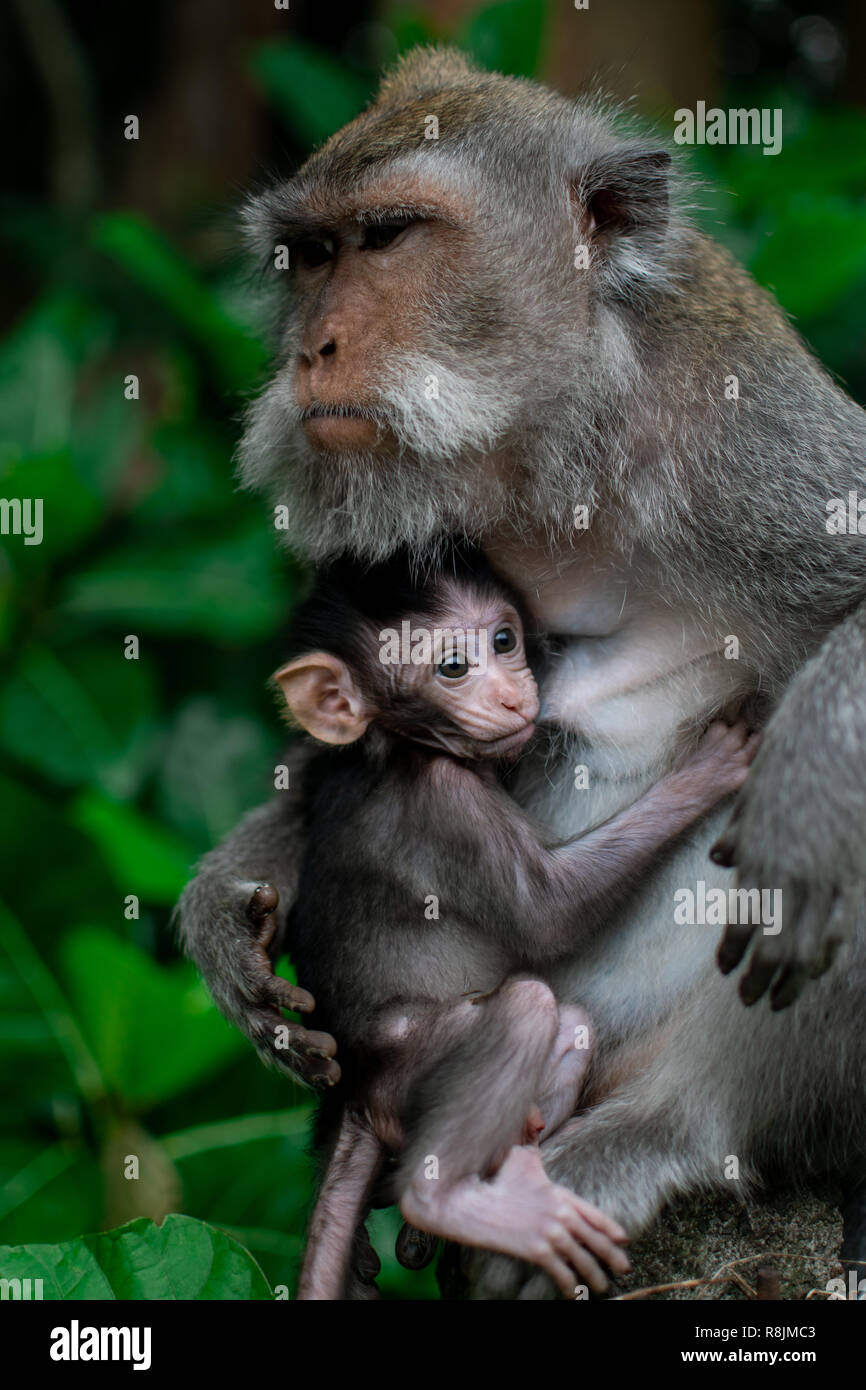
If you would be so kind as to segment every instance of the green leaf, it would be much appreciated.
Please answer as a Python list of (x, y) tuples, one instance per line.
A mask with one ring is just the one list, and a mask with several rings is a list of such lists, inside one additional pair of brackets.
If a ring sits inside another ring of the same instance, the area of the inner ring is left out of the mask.
[(110, 800), (96, 790), (87, 790), (80, 795), (70, 808), (69, 821), (89, 836), (99, 847), (122, 894), (137, 894), (150, 904), (173, 905), (189, 876), (193, 854), (187, 843), (137, 810)]
[(314, 45), (295, 40), (284, 40), (258, 45), (251, 55), (250, 66), (255, 77), (293, 133), (304, 146), (318, 145), (357, 115), (370, 97), (370, 84), (324, 50)]
[(114, 652), (87, 642), (58, 652), (46, 646), (27, 646), (0, 696), (0, 745), (15, 758), (31, 764), (57, 784), (67, 785), (94, 780), (119, 796), (130, 792), (136, 783), (141, 761), (145, 756), (153, 701), (151, 673), (145, 660), (125, 661), (119, 635)]
[[(38, 795), (29, 785), (0, 774), (0, 842), (4, 847), (0, 863), (0, 892), (6, 902), (27, 925), (27, 939), (53, 952), (60, 926), (68, 920), (71, 903), (90, 903), (99, 920), (117, 919), (118, 907), (103, 859), (88, 838), (69, 825), (60, 797)], [(51, 869), (46, 871), (46, 845), (50, 845)]]
[(833, 198), (810, 199), (792, 207), (774, 235), (763, 244), (751, 262), (751, 271), (762, 284), (769, 285), (788, 311), (796, 315), (809, 315), (827, 309), (859, 281), (866, 272), (866, 208), (855, 207)]
[(165, 968), (157, 966), (143, 951), (103, 930), (79, 927), (66, 934), (60, 948), (65, 988), (75, 1007), (77, 1018), (110, 1089), (122, 1096), (128, 1108), (142, 1110), (183, 1092), (245, 1049), (244, 1039), (219, 1014), (191, 967), (182, 965)]
[(403, 53), (418, 45), (428, 45), (436, 43), (439, 37), (432, 23), (429, 15), (420, 10), (409, 10), (399, 2), (388, 6), (383, 15), (383, 22), (393, 35), (398, 53)]
[(47, 569), (82, 544), (98, 527), (103, 516), (99, 498), (84, 484), (67, 451), (39, 456), (23, 456), (0, 465), (0, 493), (7, 498), (42, 500), (41, 538), (37, 544), (25, 544), (24, 536), (4, 538), (3, 544), (15, 570), (24, 576)]
[(547, 8), (545, 0), (504, 0), (471, 15), (455, 36), (455, 42), (486, 68), (514, 75), (532, 76), (537, 72), (547, 21)]
[(107, 1233), (83, 1236), (57, 1245), (0, 1246), (0, 1277), (8, 1279), (42, 1279), (44, 1300), (268, 1300), (273, 1295), (254, 1257), (229, 1235), (201, 1221), (182, 1215), (169, 1215), (161, 1226), (142, 1218)]
[[(216, 1221), (221, 1226), (252, 1226), (295, 1234), (302, 1231), (315, 1184), (315, 1165), (309, 1151), (313, 1107), (306, 1105), (276, 1112), (244, 1115), (195, 1127), (164, 1137), (165, 1154), (180, 1168), (188, 1206)], [(280, 1173), (280, 1182), (273, 1182), (273, 1173)]]
[(203, 696), (192, 699), (182, 706), (164, 747), (159, 785), (159, 808), (164, 817), (204, 848), (215, 844), (236, 824), (242, 814), (273, 792), (272, 769), (278, 760), (275, 755), (280, 728), (275, 712), (268, 732), (261, 721), (225, 708), (215, 698)]
[(51, 291), (18, 323), (0, 350), (0, 449), (5, 456), (49, 454), (64, 447), (68, 440), (75, 396), (75, 372), (106, 342), (106, 318), (75, 293)]
[(61, 605), (62, 614), (124, 626), (124, 630), (135, 632), (191, 633), (224, 643), (244, 643), (271, 633), (287, 609), (278, 556), (261, 520), (236, 534), (197, 542), (191, 535), (169, 539), (155, 537), (114, 552), (74, 578)]
[[(82, 1142), (67, 1140), (32, 1152), (29, 1162), (22, 1160), (13, 1171), (3, 1171), (0, 1204), (0, 1226), (3, 1242), (8, 1245), (72, 1238), (99, 1225), (103, 1210), (103, 1181), (98, 1161)], [(56, 1109), (65, 1100), (62, 1093), (47, 1094), (41, 1110), (42, 1124), (51, 1123)], [(0, 1151), (0, 1163), (5, 1169), (4, 1154)], [(24, 1069), (20, 1058), (17, 1067)]]
[(228, 316), (217, 298), (157, 230), (133, 213), (110, 213), (96, 220), (92, 234), (94, 247), (115, 259), (134, 281), (152, 294), (194, 337), (213, 363), (224, 386), (229, 390), (241, 391), (249, 387), (264, 365), (263, 347)]
[(761, 145), (736, 145), (702, 148), (701, 161), (706, 168), (715, 165), (716, 174), (736, 194), (738, 216), (752, 216), (757, 212), (778, 211), (805, 192), (819, 200), (829, 195), (846, 194), (859, 198), (866, 182), (866, 114), (847, 109), (793, 112), (786, 95), (737, 103), (737, 107), (782, 107), (784, 111), (784, 146), (780, 156), (765, 156)]

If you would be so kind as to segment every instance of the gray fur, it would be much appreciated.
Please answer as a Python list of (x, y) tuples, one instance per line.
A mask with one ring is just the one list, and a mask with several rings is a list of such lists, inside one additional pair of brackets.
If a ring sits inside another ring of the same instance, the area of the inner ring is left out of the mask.
[[(377, 390), (403, 450), (384, 473), (372, 458), (313, 459), (297, 429), (284, 367), (252, 408), (240, 455), (245, 480), (291, 506), (292, 544), (316, 559), (345, 546), (372, 557), (405, 540), (421, 548), (443, 531), (517, 537), (539, 524), (553, 556), (568, 551), (573, 504), (592, 507), (593, 530), (636, 590), (718, 643), (729, 632), (743, 641), (736, 678), (768, 721), (763, 745), (726, 840), (743, 882), (782, 888), (792, 908), (780, 937), (760, 936), (751, 963), (811, 967), (833, 935), (848, 939), (843, 958), (785, 1014), (745, 1010), (712, 961), (717, 930), (671, 926), (671, 892), (700, 878), (727, 883), (731, 875), (708, 864), (707, 851), (721, 824), (684, 839), (610, 936), (574, 962), (569, 989), (596, 1017), (602, 1072), (671, 1023), (672, 1035), (638, 1079), (620, 1087), (555, 1137), (549, 1152), (552, 1173), (639, 1231), (674, 1192), (719, 1183), (723, 1156), (737, 1154), (746, 1179), (773, 1156), (798, 1172), (865, 1160), (866, 1107), (861, 1040), (866, 943), (858, 913), (866, 872), (866, 538), (825, 533), (825, 502), (855, 489), (866, 496), (866, 417), (813, 358), (777, 306), (723, 250), (691, 227), (684, 206), (690, 194), (673, 165), (666, 206), (659, 196), (660, 164), (634, 157), (648, 146), (597, 103), (570, 102), (527, 83), (475, 72), (460, 58), (420, 52), (403, 61), (371, 109), (314, 155), (295, 180), (251, 204), (250, 219), (267, 247), (321, 176), (350, 192), (371, 167), (396, 159), (472, 196), (488, 228), (490, 253), (470, 285), (458, 274), (431, 292), (442, 316), (418, 350), (456, 384), (442, 413), (414, 417), (409, 385), (416, 362), (396, 360)], [(677, 741), (660, 729), (635, 750), (594, 736), (579, 711), (560, 720), (559, 757), (526, 773), (516, 795), (561, 835), (578, 833), (631, 801), (671, 763)], [(219, 972), (237, 970), (225, 883), (258, 861), (247, 831), (217, 852), (183, 902), (186, 940), (243, 1027), (243, 999)], [(633, 223), (593, 243), (593, 270), (581, 278), (570, 262), (581, 231), (564, 195), (616, 184)], [(680, 730), (697, 728), (731, 696), (721, 662), (675, 690)], [(513, 1266), (488, 1260), (477, 1291), (515, 1297), (521, 1284)], [(597, 793), (578, 804), (569, 784), (575, 749), (592, 768)], [(479, 472), (482, 454), (514, 469), (507, 486)], [(439, 143), (412, 138), (427, 112), (440, 116)], [(589, 642), (575, 617), (565, 657), (581, 658)], [(279, 354), (290, 358), (298, 341), (288, 315)], [(475, 318), (496, 334), (483, 350), (470, 330)], [(739, 376), (740, 400), (724, 399), (724, 376)], [(828, 916), (834, 894), (848, 909)], [(522, 1296), (543, 1296), (536, 1280)]]

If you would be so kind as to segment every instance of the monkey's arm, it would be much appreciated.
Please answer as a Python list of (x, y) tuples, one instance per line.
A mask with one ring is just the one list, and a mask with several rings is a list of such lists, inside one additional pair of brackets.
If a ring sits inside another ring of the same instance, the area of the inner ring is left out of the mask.
[[(589, 936), (628, 894), (661, 848), (744, 783), (758, 742), (741, 723), (732, 728), (720, 722), (713, 724), (688, 760), (649, 789), (637, 802), (591, 832), (553, 848), (544, 845), (518, 808), (480, 783), (482, 802), (471, 809), (455, 832), (466, 838), (460, 859), (449, 857), (455, 891), (463, 895), (462, 911), (510, 949), (539, 964), (570, 952), (581, 937)], [(479, 883), (479, 865), (484, 865), (484, 879)]]
[(755, 940), (739, 989), (745, 1003), (754, 1003), (769, 989), (774, 1010), (790, 1005), (808, 981), (827, 970), (839, 945), (852, 934), (866, 897), (866, 605), (862, 605), (832, 632), (820, 650), (795, 676), (764, 733), (754, 769), (735, 806), (731, 822), (711, 853), (716, 862), (737, 867), (740, 885), (781, 891), (782, 929), (777, 935), (766, 935), (759, 925), (729, 925), (719, 950), (719, 963), (725, 974), (737, 966)]
[[(219, 1008), (252, 1041), (263, 1060), (280, 1065), (307, 1082), (338, 1080), (340, 1066), (332, 1059), (337, 1045), (329, 1035), (311, 1032), (286, 1020), (280, 1009), (311, 1012), (313, 997), (273, 974), (273, 963), (279, 954), (289, 908), (295, 893), (304, 843), (298, 787), (306, 750), (298, 744), (287, 753), (291, 787), (244, 817), (238, 827), (199, 862), (196, 875), (183, 891), (176, 911), (180, 937), (186, 953), (196, 962)], [(275, 1048), (277, 1027), (289, 1028), (289, 1048)]]

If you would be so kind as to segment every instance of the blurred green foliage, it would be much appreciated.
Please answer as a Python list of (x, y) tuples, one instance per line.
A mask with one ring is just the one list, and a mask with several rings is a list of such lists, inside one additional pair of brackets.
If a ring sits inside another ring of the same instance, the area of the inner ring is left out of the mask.
[[(0, 553), (0, 830), (0, 1066), (8, 1079), (0, 1106), (0, 1244), (56, 1243), (110, 1225), (180, 1209), (219, 1226), (251, 1250), (272, 1285), (292, 1285), (310, 1187), (306, 1097), (286, 1080), (265, 1070), (213, 1007), (193, 968), (177, 960), (168, 914), (196, 858), (269, 792), (282, 737), (263, 683), (280, 658), (279, 627), (289, 611), (298, 573), (277, 551), (263, 506), (234, 490), (231, 460), (241, 405), (259, 384), (266, 359), (256, 288), (233, 260), (199, 263), (136, 212), (98, 209), (75, 217), (49, 207), (7, 202), (1, 227), (7, 248), (40, 289), (0, 346), (0, 495), (44, 498), (44, 542), (30, 547), (8, 536)], [(788, 93), (754, 92), (753, 101), (786, 108), (786, 143), (778, 159), (740, 148), (694, 151), (695, 166), (708, 179), (700, 215), (780, 297), (825, 360), (860, 396), (866, 394), (866, 121), (860, 112), (811, 108)], [(238, 55), (300, 149), (320, 140), (354, 113), (371, 89), (374, 76), (306, 43), (283, 40)], [(546, 10), (542, 0), (508, 0), (474, 13), (454, 38), (491, 68), (531, 74), (544, 53)], [(407, 1275), (394, 1264), (395, 1212), (374, 1216), (387, 1296), (434, 1298), (433, 1274)], [(403, 8), (389, 24), (397, 48), (440, 37), (423, 14)], [(233, 1287), (199, 1297), (259, 1297), (243, 1272)], [(128, 1153), (141, 1157), (139, 1182), (121, 1176)], [(140, 399), (127, 399), (128, 375), (140, 378)], [(128, 636), (139, 637), (138, 659), (124, 657)]]

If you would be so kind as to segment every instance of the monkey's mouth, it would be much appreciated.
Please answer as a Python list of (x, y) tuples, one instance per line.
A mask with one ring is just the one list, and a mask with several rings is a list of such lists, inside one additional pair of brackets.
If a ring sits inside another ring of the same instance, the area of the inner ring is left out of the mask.
[(360, 418), (364, 419), (375, 418), (374, 412), (369, 409), (354, 405), (342, 405), (316, 403), (303, 410), (301, 417), (304, 422), (311, 419), (322, 418)]
[(517, 753), (528, 741), (535, 731), (535, 721), (529, 721), (524, 727), (513, 733), (488, 742), (484, 744), (485, 756), (500, 757), (507, 756)]
[(301, 411), (301, 421), (307, 437), (315, 449), (340, 451), (349, 448), (368, 447), (377, 443), (387, 428), (386, 422), (379, 412), (367, 407), (350, 404), (326, 404), (317, 402)]

